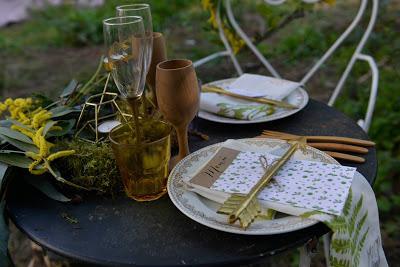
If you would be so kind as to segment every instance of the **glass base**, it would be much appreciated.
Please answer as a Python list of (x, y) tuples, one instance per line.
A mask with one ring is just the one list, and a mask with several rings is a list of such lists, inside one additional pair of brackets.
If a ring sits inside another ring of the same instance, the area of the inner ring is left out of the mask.
[(156, 200), (160, 198), (166, 194), (167, 192), (166, 187), (164, 190), (159, 193), (155, 194), (147, 195), (143, 195), (137, 196), (139, 195), (135, 195), (129, 194), (126, 190), (125, 192), (128, 197), (136, 201), (141, 202), (147, 202)]

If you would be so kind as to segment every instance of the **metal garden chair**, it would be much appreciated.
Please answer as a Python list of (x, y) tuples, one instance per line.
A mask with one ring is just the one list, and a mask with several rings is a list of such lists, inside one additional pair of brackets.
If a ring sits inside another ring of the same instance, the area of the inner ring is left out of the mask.
[[(375, 23), (378, 12), (378, 0), (360, 0), (360, 5), (357, 13), (355, 17), (348, 27), (323, 55), (309, 70), (299, 83), (305, 86), (310, 79), (348, 37), (359, 23), (364, 16), (369, 16), (369, 21), (364, 33), (349, 61), (336, 86), (328, 102), (328, 106), (333, 106), (341, 92), (344, 84), (348, 77), (354, 65), (358, 60), (367, 62), (370, 67), (372, 75), (372, 79), (368, 106), (364, 118), (359, 120), (358, 123), (367, 133), (370, 127), (377, 97), (379, 74), (377, 65), (374, 59), (369, 55), (361, 53), (370, 35)], [(252, 42), (248, 36), (242, 29), (236, 20), (232, 11), (232, 0), (219, 0), (217, 9), (221, 8), (221, 3), (223, 3), (228, 19), (236, 33), (242, 38), (246, 45), (273, 77), (282, 78), (278, 72), (262, 54)], [(238, 75), (243, 74), (243, 71), (224, 32), (218, 10), (216, 19), (218, 24), (219, 36), (225, 47), (224, 51), (217, 52), (195, 62), (193, 66), (198, 67), (208, 62), (220, 57), (230, 57), (233, 65)], [(307, 250), (307, 246), (300, 248), (300, 266), (310, 266), (310, 254)], [(330, 234), (326, 234), (323, 238), (324, 242), (324, 250), (327, 266), (329, 266), (329, 258)], [(265, 4), (276, 5), (284, 4), (286, 0), (264, 0)], [(369, 1), (372, 4), (371, 13), (367, 15), (366, 10)], [(321, 0), (301, 0), (307, 3), (315, 3)]]
[[(306, 85), (307, 83), (319, 69), (351, 33), (365, 15), (368, 2), (372, 3), (371, 13), (369, 15), (369, 23), (363, 35), (339, 80), (328, 102), (328, 106), (333, 106), (341, 92), (344, 84), (348, 77), (354, 65), (358, 60), (367, 62), (371, 68), (372, 76), (372, 82), (367, 110), (364, 118), (359, 120), (358, 123), (367, 133), (371, 123), (377, 95), (379, 74), (376, 62), (371, 56), (361, 53), (370, 35), (376, 20), (378, 11), (378, 0), (360, 0), (360, 5), (357, 14), (351, 23), (347, 28), (318, 61), (313, 65), (300, 82), (302, 85)], [(242, 38), (246, 45), (262, 64), (274, 77), (281, 78), (279, 73), (261, 53), (242, 29), (236, 20), (232, 11), (232, 7), (231, 0), (219, 0), (219, 2), (223, 2), (225, 7), (227, 16), (229, 21), (238, 35)], [(222, 28), (221, 19), (217, 11), (217, 21), (219, 28), (219, 36), (225, 47), (224, 51), (217, 52), (195, 62), (193, 66), (198, 67), (208, 62), (220, 57), (230, 57), (233, 65), (238, 75), (243, 74), (243, 71), (226, 37)], [(276, 5), (283, 4), (286, 0), (264, 0), (265, 4)], [(314, 3), (321, 0), (301, 0), (307, 3)]]

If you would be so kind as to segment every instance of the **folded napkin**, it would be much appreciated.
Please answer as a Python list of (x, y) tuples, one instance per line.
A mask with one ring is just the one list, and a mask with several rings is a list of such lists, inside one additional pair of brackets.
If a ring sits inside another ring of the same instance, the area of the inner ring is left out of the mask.
[[(221, 116), (244, 120), (255, 120), (269, 115), (275, 112), (275, 108), (271, 106), (239, 99), (214, 93), (201, 93), (200, 109), (208, 112), (217, 114)], [(223, 88), (234, 93), (251, 97), (264, 97), (270, 99), (281, 101), (299, 87), (299, 83), (289, 81), (260, 75), (250, 74), (244, 74), (228, 86), (220, 86)]]
[(243, 74), (237, 79), (232, 83), (227, 86), (226, 89), (234, 93), (251, 97), (266, 97), (266, 98), (280, 101), (282, 100), (300, 86), (300, 83), (290, 81), (278, 78), (270, 77), (261, 75), (253, 74)]
[[(379, 215), (375, 197), (372, 189), (366, 180), (360, 173), (356, 172), (353, 178), (345, 201), (342, 206), (342, 210), (340, 215), (333, 215), (319, 210), (301, 207), (287, 202), (284, 204), (275, 200), (259, 200), (264, 209), (272, 209), (283, 213), (321, 221), (329, 227), (333, 232), (330, 250), (330, 262), (331, 266), (388, 266), (382, 246), (379, 224)], [(188, 190), (193, 191), (209, 199), (222, 204), (230, 195), (230, 193), (216, 190), (214, 189), (219, 187), (210, 183), (206, 186), (202, 186), (194, 180), (199, 174), (195, 174), (191, 177), (185, 177), (184, 180), (187, 185)], [(222, 148), (234, 151), (242, 151), (258, 153), (265, 153), (262, 148), (255, 148), (238, 141), (232, 140), (228, 140), (223, 144)], [(238, 154), (233, 152), (227, 156), (224, 156), (223, 160), (233, 162), (236, 158)], [(298, 150), (293, 157), (297, 160), (305, 159), (304, 155)], [(274, 150), (272, 154), (281, 155), (284, 153), (283, 149)], [(327, 186), (327, 195), (331, 193), (332, 188)], [(322, 179), (329, 179), (327, 175), (319, 177)], [(276, 183), (278, 183), (279, 172), (276, 176)], [(199, 170), (208, 165), (207, 161)], [(210, 161), (215, 160), (214, 157)]]

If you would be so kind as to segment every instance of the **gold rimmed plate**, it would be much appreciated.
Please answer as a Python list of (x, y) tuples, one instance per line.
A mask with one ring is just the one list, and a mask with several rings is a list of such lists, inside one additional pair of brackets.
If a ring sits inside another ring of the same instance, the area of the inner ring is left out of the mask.
[[(301, 87), (299, 87), (283, 100), (285, 102), (298, 107), (297, 109), (291, 109), (277, 108), (273, 114), (252, 120), (242, 120), (220, 116), (217, 114), (211, 113), (203, 110), (199, 110), (198, 117), (211, 121), (223, 123), (234, 124), (249, 124), (266, 122), (281, 119), (292, 115), (303, 109), (307, 104), (309, 100), (309, 97), (306, 91)], [(236, 78), (229, 78), (231, 79), (226, 79), (212, 82), (204, 85), (204, 86), (211, 85), (221, 87), (225, 87), (236, 80)]]
[[(318, 221), (292, 216), (280, 216), (272, 220), (258, 219), (247, 229), (243, 229), (237, 224), (228, 224), (226, 215), (217, 214), (216, 212), (221, 205), (205, 198), (192, 191), (188, 190), (184, 181), (189, 180), (193, 174), (197, 172), (200, 167), (214, 155), (222, 143), (218, 143), (199, 150), (189, 155), (177, 164), (170, 174), (167, 186), (169, 197), (176, 207), (184, 214), (195, 221), (199, 223), (214, 229), (226, 232), (247, 235), (268, 235), (285, 233), (305, 228), (314, 225)], [(249, 139), (240, 139), (239, 141), (266, 152), (279, 151), (284, 151), (287, 145), (285, 141), (273, 139), (261, 138), (253, 138)], [(334, 164), (340, 164), (328, 155), (321, 151), (307, 146), (303, 159)]]

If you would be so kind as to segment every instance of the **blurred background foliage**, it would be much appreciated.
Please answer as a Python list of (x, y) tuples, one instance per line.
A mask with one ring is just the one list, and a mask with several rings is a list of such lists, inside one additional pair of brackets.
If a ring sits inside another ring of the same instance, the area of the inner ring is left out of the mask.
[[(46, 92), (54, 96), (74, 77), (82, 81), (89, 78), (94, 70), (102, 51), (103, 34), (101, 20), (107, 17), (113, 16), (115, 6), (126, 2), (131, 3), (136, 1), (107, 0), (103, 6), (95, 8), (78, 8), (70, 2), (60, 6), (52, 6), (39, 10), (31, 10), (30, 17), (27, 21), (0, 29), (0, 56), (2, 64), (0, 71), (0, 93), (2, 97), (24, 95), (39, 91)], [(363, 52), (374, 56), (378, 63), (380, 71), (379, 91), (370, 136), (377, 144), (379, 167), (377, 179), (374, 188), (378, 199), (384, 239), (385, 248), (391, 262), (399, 262), (400, 230), (400, 89), (400, 0), (381, 0), (378, 22)], [(300, 4), (298, 0), (289, 0), (286, 6), (276, 7), (265, 5), (262, 0), (233, 0), (235, 13), (240, 13), (240, 23), (256, 42), (258, 47), (287, 79), (298, 80), (315, 60), (329, 47), (355, 16), (359, 3), (355, 0), (338, 0), (335, 5), (322, 4), (312, 5)], [(183, 0), (153, 0), (145, 2), (151, 3), (155, 30), (164, 32), (167, 38), (169, 58), (183, 57), (195, 60), (222, 49), (222, 44), (208, 22), (209, 14), (202, 10), (200, 0), (193, 1)], [(326, 102), (336, 84), (365, 28), (367, 20), (355, 29), (351, 36), (308, 85), (311, 96)], [(369, 92), (371, 76), (367, 64), (357, 63), (354, 68), (336, 107), (357, 120), (365, 114)], [(197, 73), (204, 82), (234, 76), (235, 72), (230, 63), (225, 59), (221, 59), (200, 68)], [(255, 61), (253, 55), (244, 49), (239, 55), (239, 59), (247, 72), (268, 74)], [(281, 22), (288, 18), (288, 14), (294, 14), (289, 23), (281, 27)]]

